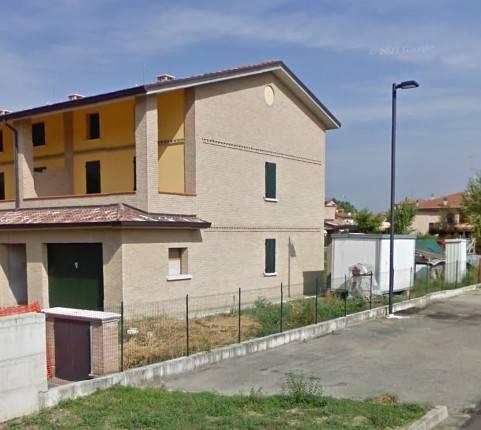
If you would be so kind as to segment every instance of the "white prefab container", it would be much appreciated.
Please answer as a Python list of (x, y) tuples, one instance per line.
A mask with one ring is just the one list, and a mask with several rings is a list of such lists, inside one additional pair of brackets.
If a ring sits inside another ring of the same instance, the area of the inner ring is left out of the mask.
[(459, 282), (463, 279), (466, 274), (467, 268), (467, 239), (447, 239), (445, 242), (445, 252), (446, 256), (445, 277), (446, 282), (454, 283)]
[[(330, 265), (331, 289), (335, 290), (344, 289), (346, 282), (351, 276), (350, 267), (360, 263), (370, 267), (380, 292), (385, 293), (389, 292), (389, 272), (390, 246), (389, 235), (379, 234), (362, 234), (351, 233), (332, 235), (332, 242), (330, 246)], [(402, 291), (411, 288), (413, 284), (415, 269), (415, 247), (416, 235), (396, 235), (394, 243), (394, 267), (395, 271), (394, 282), (394, 291)]]

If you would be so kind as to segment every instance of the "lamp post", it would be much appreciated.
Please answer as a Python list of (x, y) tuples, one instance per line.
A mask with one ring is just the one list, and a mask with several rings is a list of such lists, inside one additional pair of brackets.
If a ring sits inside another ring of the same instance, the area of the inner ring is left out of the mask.
[(394, 211), (395, 201), (395, 169), (396, 165), (395, 161), (396, 145), (396, 107), (397, 89), (408, 89), (417, 88), (419, 85), (415, 80), (401, 82), (400, 84), (392, 83), (392, 125), (391, 148), (391, 187), (390, 210), (390, 252), (389, 275), (389, 315), (393, 315), (393, 302), (394, 280), (394, 237), (395, 215)]

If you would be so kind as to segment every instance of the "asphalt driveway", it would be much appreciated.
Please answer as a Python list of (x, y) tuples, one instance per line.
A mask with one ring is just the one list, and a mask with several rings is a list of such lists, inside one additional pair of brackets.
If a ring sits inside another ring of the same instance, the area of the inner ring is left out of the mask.
[(166, 388), (188, 391), (213, 391), (229, 394), (261, 389), (265, 394), (279, 392), (288, 373), (302, 373), (309, 377), (318, 377), (326, 395), (344, 398), (362, 399), (384, 393), (396, 394), (402, 401), (427, 403), (434, 405), (447, 405), (450, 413), (449, 425), (460, 425), (468, 418), (467, 411), (474, 410), (476, 405), (481, 402), (481, 292), (477, 291), (443, 302), (439, 302), (424, 309), (406, 313), (403, 319), (371, 321), (309, 342), (292, 344), (265, 352), (223, 362), (197, 372), (164, 380)]

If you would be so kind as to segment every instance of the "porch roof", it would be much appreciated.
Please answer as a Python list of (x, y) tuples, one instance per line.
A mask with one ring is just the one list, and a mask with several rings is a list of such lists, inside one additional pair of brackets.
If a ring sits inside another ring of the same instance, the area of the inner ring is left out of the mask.
[(211, 223), (201, 219), (194, 215), (150, 213), (126, 204), (120, 203), (106, 205), (65, 207), (33, 208), (28, 208), (5, 210), (0, 210), (0, 229), (19, 229), (38, 228), (59, 227), (118, 226), (164, 228), (197, 229), (210, 227)]

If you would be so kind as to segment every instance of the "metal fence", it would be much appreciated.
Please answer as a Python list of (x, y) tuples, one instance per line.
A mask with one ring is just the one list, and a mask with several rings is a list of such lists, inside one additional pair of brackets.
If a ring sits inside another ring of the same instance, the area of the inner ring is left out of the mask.
[[(118, 335), (120, 366), (121, 370), (179, 357), (254, 338), (268, 335), (332, 319), (387, 304), (387, 290), (379, 288), (388, 273), (368, 273), (354, 276), (346, 274), (342, 280), (330, 280), (324, 276), (311, 282), (287, 285), (280, 283), (276, 286), (262, 289), (240, 288), (221, 294), (198, 296), (190, 295), (177, 299), (139, 305), (120, 304), (105, 310), (121, 313), (120, 329)], [(410, 279), (409, 287), (396, 293), (395, 302), (419, 296), (435, 291), (455, 288), (479, 282), (479, 274), (476, 268), (462, 269), (458, 267), (445, 267), (441, 270), (430, 269), (428, 273), (412, 270), (395, 272), (395, 279)], [(336, 286), (340, 281), (344, 288), (330, 289), (330, 283), (334, 281)], [(456, 275), (451, 279), (452, 272)]]

